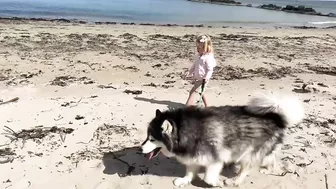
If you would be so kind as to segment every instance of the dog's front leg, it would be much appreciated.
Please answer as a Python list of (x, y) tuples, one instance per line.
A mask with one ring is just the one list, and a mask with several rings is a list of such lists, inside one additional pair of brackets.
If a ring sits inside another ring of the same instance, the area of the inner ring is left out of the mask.
[(264, 174), (269, 174), (273, 173), (273, 172), (278, 170), (278, 166), (277, 166), (275, 154), (270, 154), (272, 155), (267, 156), (264, 158), (260, 167), (259, 171)]
[(199, 169), (199, 166), (195, 165), (187, 165), (186, 168), (186, 175), (184, 177), (175, 179), (174, 181), (174, 185), (179, 187), (183, 187), (189, 185), (196, 175)]
[(215, 187), (222, 187), (223, 185), (223, 183), (219, 181), (219, 176), (222, 170), (223, 164), (222, 162), (215, 162), (217, 163), (213, 163), (207, 166), (206, 169), (204, 180), (208, 185)]
[(225, 180), (225, 185), (228, 186), (232, 187), (233, 186), (237, 187), (238, 186), (242, 183), (248, 174), (250, 170), (250, 164), (248, 163), (242, 163), (241, 166), (241, 168), (237, 176), (234, 177), (229, 179)]

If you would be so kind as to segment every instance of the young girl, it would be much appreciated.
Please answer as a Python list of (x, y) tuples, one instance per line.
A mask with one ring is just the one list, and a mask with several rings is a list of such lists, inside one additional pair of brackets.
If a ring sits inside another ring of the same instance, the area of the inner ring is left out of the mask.
[[(188, 106), (193, 104), (194, 98), (194, 97), (198, 95), (198, 92), (202, 86), (202, 82), (205, 82), (205, 85), (207, 85), (212, 75), (214, 68), (216, 65), (216, 59), (215, 61), (213, 50), (211, 38), (207, 35), (199, 35), (196, 40), (197, 54), (194, 63), (186, 74), (186, 78), (193, 76), (194, 84), (189, 94), (188, 101), (187, 99), (186, 105)], [(205, 107), (208, 107), (207, 97), (203, 94), (202, 99), (204, 103)]]

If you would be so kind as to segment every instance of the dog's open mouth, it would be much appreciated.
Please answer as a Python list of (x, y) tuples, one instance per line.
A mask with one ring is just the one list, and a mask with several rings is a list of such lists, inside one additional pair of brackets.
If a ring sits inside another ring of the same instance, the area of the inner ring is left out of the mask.
[(160, 153), (161, 149), (162, 148), (157, 148), (155, 149), (151, 152), (149, 154), (149, 158), (148, 156), (149, 160), (150, 160), (155, 157)]

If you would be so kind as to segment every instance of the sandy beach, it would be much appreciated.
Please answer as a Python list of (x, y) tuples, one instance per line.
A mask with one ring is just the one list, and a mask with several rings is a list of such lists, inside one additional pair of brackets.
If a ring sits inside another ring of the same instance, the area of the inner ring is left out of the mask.
[[(1, 20), (0, 25), (0, 125), (0, 188), (13, 189), (128, 189), (176, 188), (171, 181), (177, 177), (183, 176), (185, 168), (175, 160), (160, 156), (150, 161), (143, 155), (138, 152), (137, 148), (145, 138), (147, 125), (154, 115), (156, 109), (164, 110), (184, 106), (191, 86), (190, 82), (181, 78), (186, 69), (190, 67), (195, 50), (194, 39), (197, 34), (206, 33), (212, 36), (218, 65), (206, 91), (212, 106), (245, 104), (252, 93), (259, 90), (271, 90), (296, 94), (302, 101), (306, 110), (304, 122), (287, 130), (285, 144), (281, 152), (280, 162), (286, 170), (281, 176), (263, 175), (256, 170), (252, 171), (240, 188), (245, 189), (336, 189), (336, 148), (336, 34), (335, 29), (218, 28), (167, 26), (84, 24)], [(195, 180), (187, 189), (204, 187), (203, 182)], [(222, 179), (229, 178), (224, 169)]]

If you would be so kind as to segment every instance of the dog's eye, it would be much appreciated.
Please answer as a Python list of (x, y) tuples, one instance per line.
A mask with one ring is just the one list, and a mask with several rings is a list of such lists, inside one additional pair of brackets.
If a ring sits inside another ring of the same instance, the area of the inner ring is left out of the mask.
[(154, 142), (156, 140), (154, 139), (150, 139), (150, 142)]

